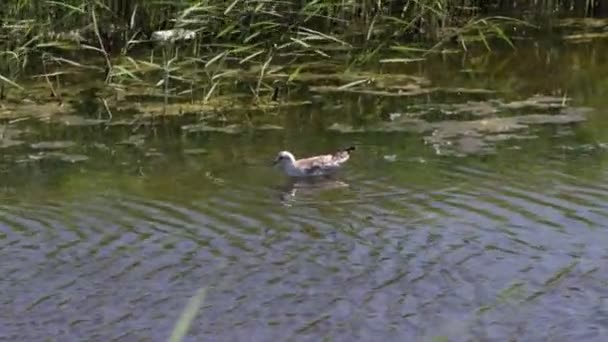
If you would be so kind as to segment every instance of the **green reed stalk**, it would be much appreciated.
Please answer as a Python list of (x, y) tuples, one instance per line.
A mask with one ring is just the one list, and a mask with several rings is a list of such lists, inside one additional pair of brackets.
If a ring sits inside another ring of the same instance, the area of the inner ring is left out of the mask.
[(188, 302), (176, 323), (169, 339), (169, 342), (181, 342), (186, 335), (189, 328), (192, 322), (196, 316), (201, 306), (205, 299), (206, 295), (206, 288), (200, 288), (197, 292)]
[(99, 49), (94, 49), (101, 52), (106, 62), (106, 69), (107, 67), (105, 83), (109, 83), (111, 81), (112, 69), (112, 64), (110, 58), (104, 45), (104, 43), (100, 33), (99, 26), (95, 9), (97, 2), (93, 2), (89, 7), (91, 12), (91, 17), (93, 24), (93, 29), (99, 45)]

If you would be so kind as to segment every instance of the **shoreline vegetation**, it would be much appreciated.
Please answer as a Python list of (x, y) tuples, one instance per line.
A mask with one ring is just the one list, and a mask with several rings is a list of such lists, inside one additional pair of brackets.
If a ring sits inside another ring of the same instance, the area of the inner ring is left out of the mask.
[[(585, 16), (603, 11), (608, 4), (585, 1), (558, 1), (535, 8), (530, 1), (519, 1), (514, 9), (509, 1), (440, 0), (346, 1), (342, 0), (286, 1), (251, 0), (208, 1), (48, 0), (6, 0), (0, 11), (0, 104), (4, 103), (5, 118), (19, 119), (10, 115), (14, 106), (35, 103), (55, 104), (54, 110), (46, 106), (36, 110), (46, 113), (53, 111), (72, 112), (65, 106), (75, 102), (75, 97), (85, 97), (94, 102), (98, 120), (112, 118), (116, 113), (132, 110), (134, 102), (139, 104), (139, 111), (151, 116), (248, 106), (264, 109), (279, 106), (300, 105), (308, 101), (282, 101), (283, 95), (304, 85), (318, 93), (349, 92), (385, 96), (417, 95), (424, 86), (425, 80), (403, 74), (362, 72), (364, 65), (403, 65), (422, 62), (431, 55), (461, 52), (479, 48), (490, 52), (496, 44), (514, 48), (511, 33), (537, 29), (533, 19), (523, 14), (533, 11), (535, 18), (559, 10)], [(520, 13), (514, 17), (496, 13)]]

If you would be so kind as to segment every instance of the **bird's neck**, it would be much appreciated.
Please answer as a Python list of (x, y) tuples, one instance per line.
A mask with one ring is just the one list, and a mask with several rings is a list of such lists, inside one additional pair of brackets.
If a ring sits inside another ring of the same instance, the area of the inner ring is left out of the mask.
[(292, 174), (297, 172), (298, 171), (299, 171), (295, 165), (295, 162), (292, 160), (288, 160), (283, 163), (283, 170), (288, 173)]

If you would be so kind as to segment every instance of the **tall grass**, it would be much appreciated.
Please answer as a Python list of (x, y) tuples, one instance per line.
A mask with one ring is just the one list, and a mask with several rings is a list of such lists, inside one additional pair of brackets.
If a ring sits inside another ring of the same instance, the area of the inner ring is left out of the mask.
[[(283, 81), (295, 82), (299, 74), (314, 62), (341, 62), (345, 69), (371, 61), (380, 50), (424, 42), (435, 49), (455, 41), (466, 50), (466, 37), (472, 32), (489, 49), (492, 36), (508, 41), (503, 29), (509, 18), (485, 15), (493, 7), (501, 7), (504, 1), (453, 0), (278, 0), (197, 0), (4, 0), (0, 10), (0, 72), (1, 96), (5, 95), (6, 88), (20, 88), (19, 84), (33, 75), (44, 78), (52, 92), (58, 96), (62, 79), (75, 72), (84, 71), (102, 80), (111, 91), (117, 92), (138, 87), (152, 90), (161, 95), (165, 106), (172, 97), (209, 100), (239, 79), (249, 91), (255, 101), (260, 101), (261, 94), (275, 90), (278, 74), (287, 75)], [(176, 39), (154, 41), (153, 31), (171, 30), (191, 34), (188, 40)], [(557, 6), (565, 1), (550, 1), (546, 6)], [(32, 60), (42, 61), (29, 68)]]

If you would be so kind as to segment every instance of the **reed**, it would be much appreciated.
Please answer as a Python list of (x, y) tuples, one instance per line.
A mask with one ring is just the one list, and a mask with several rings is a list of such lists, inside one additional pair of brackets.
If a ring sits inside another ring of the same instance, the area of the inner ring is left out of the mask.
[(189, 299), (181, 314), (175, 323), (171, 334), (169, 338), (169, 342), (178, 342), (182, 341), (185, 337), (191, 325), (199, 311), (201, 306), (205, 300), (207, 289), (201, 287), (193, 297)]
[[(175, 0), (4, 0), (0, 13), (0, 96), (4, 97), (8, 88), (21, 89), (22, 83), (33, 75), (44, 78), (52, 93), (57, 95), (63, 79), (80, 70), (103, 79), (111, 95), (134, 87), (145, 88), (161, 97), (165, 108), (172, 97), (207, 101), (241, 81), (250, 92), (254, 101), (260, 101), (263, 93), (276, 92), (277, 74), (287, 74), (285, 84), (296, 81), (300, 73), (316, 62), (341, 61), (342, 71), (375, 60), (380, 50), (400, 51), (415, 44), (426, 54), (454, 42), (463, 49), (479, 43), (489, 50), (494, 38), (511, 43), (503, 27), (523, 23), (507, 17), (488, 15), (493, 8), (511, 9), (512, 1), (446, 0), (315, 0), (311, 1), (291, 0), (270, 1), (266, 0)], [(556, 8), (581, 8), (582, 1), (555, 1), (526, 1), (514, 2), (523, 8), (536, 6), (549, 13)], [(586, 0), (584, 13), (596, 12), (604, 2)], [(173, 35), (155, 40), (154, 32), (162, 30)], [(30, 67), (32, 59), (43, 61)]]

